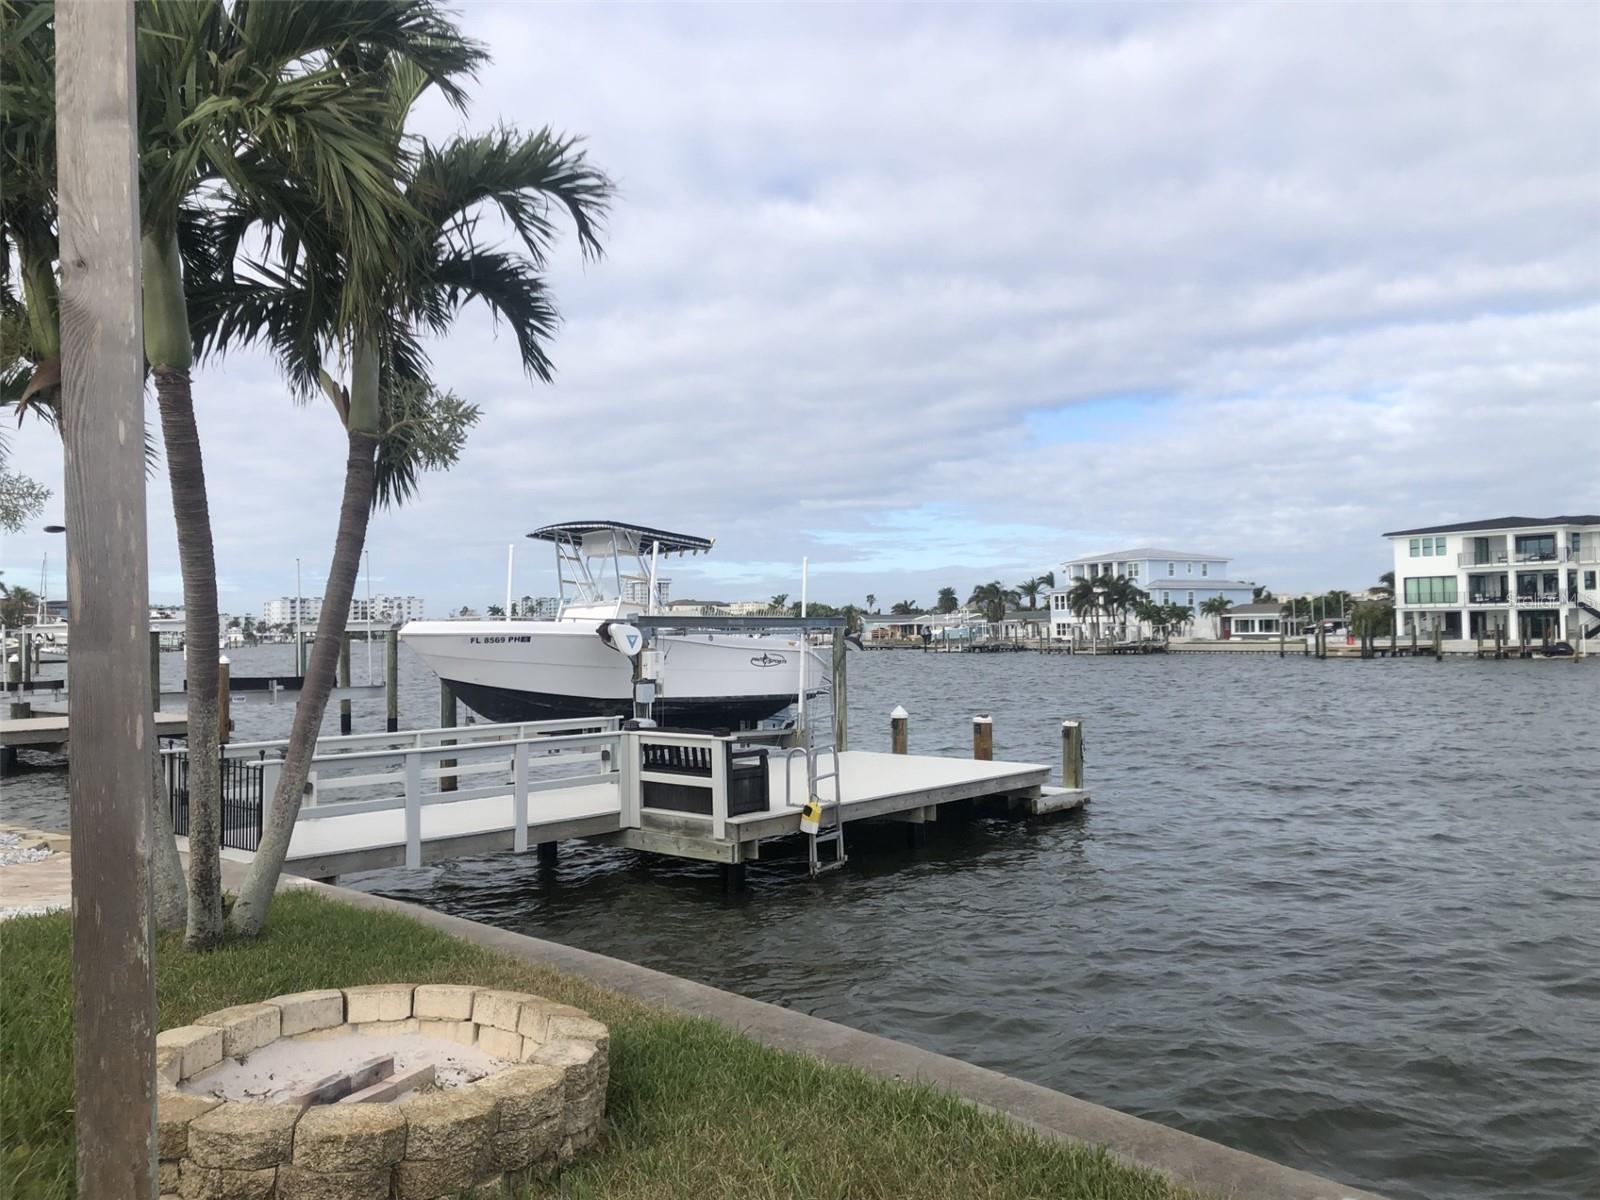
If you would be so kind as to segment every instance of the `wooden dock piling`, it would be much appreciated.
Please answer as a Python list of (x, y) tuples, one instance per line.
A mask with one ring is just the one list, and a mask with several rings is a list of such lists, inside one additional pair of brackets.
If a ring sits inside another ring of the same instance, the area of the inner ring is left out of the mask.
[[(342, 634), (337, 668), (338, 676), (338, 685), (342, 688), (349, 688), (351, 684), (351, 661), (352, 635), (347, 631)], [(352, 701), (346, 696), (339, 700), (339, 726), (341, 735), (349, 735), (352, 731)]]
[(1278, 627), (1279, 657), (1283, 659), (1286, 655), (1286, 622), (1280, 612)]
[[(458, 723), (458, 713), (457, 700), (449, 684), (441, 679), (440, 686), (440, 705), (439, 724), (441, 728), (455, 728)], [(441, 775), (438, 782), (440, 791), (457, 791), (457, 777), (453, 775)], [(438, 765), (441, 769), (456, 767), (456, 759), (440, 759)], [(454, 745), (454, 740), (444, 740), (441, 744)]]
[(903, 707), (897, 705), (890, 715), (891, 733), (891, 747), (892, 753), (903, 755), (908, 754), (908, 725), (909, 715)]
[(386, 639), (385, 686), (386, 690), (386, 732), (392, 733), (398, 731), (398, 630), (389, 629)]
[(846, 639), (846, 630), (842, 627), (833, 629), (832, 640), (832, 680), (834, 715), (834, 735), (836, 748), (841, 751), (848, 749), (848, 714), (847, 661), (848, 645)]
[(977, 760), (993, 761), (993, 721), (987, 714), (974, 716), (972, 724), (973, 758)]
[(31, 688), (34, 670), (34, 655), (35, 651), (33, 635), (30, 630), (24, 629), (19, 632), (19, 650), (21, 662), (21, 683), (24, 688)]
[(1077, 720), (1063, 720), (1062, 725), (1063, 787), (1076, 790), (1083, 788), (1083, 735), (1081, 722)]
[(218, 661), (218, 744), (225, 745), (229, 742), (231, 729), (231, 664), (228, 656), (220, 655)]
[(1433, 629), (1433, 653), (1436, 661), (1442, 662), (1442, 626), (1435, 622)]

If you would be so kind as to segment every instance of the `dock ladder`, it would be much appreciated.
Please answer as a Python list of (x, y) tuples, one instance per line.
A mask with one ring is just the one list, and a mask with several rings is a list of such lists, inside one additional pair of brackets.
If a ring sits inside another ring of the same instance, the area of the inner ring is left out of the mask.
[[(809, 835), (808, 864), (811, 876), (845, 866), (847, 859), (844, 843), (839, 749), (837, 743), (837, 692), (830, 674), (825, 672), (827, 704), (825, 711), (815, 711), (807, 704), (802, 680), (799, 723), (803, 743), (789, 752), (791, 758), (796, 752), (804, 753), (806, 760), (808, 798), (816, 802), (820, 810), (818, 831)], [(804, 661), (820, 660), (814, 649), (807, 648)], [(831, 796), (825, 796), (822, 787), (831, 783)], [(825, 856), (822, 851), (825, 846), (832, 846), (831, 856)]]

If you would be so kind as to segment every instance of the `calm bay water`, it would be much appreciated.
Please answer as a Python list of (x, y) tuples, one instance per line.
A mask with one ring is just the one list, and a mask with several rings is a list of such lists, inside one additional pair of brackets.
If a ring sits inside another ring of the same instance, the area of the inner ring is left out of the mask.
[[(993, 713), (997, 757), (1055, 762), (1061, 717), (1085, 719), (1090, 809), (1057, 822), (974, 821), (937, 830), (923, 849), (907, 850), (900, 829), (849, 828), (849, 868), (813, 881), (795, 856), (752, 865), (748, 893), (723, 896), (714, 869), (573, 844), (554, 871), (509, 855), (351, 878), (346, 882), (486, 922), (610, 954), (962, 1058), (1397, 1197), (1566, 1197), (1597, 1194), (1600, 1174), (1600, 663), (1345, 662), (1230, 655), (1176, 655), (1131, 659), (883, 653), (851, 656), (852, 743), (887, 750), (887, 712), (897, 703), (911, 710), (913, 752), (969, 753), (972, 714)], [(5, 781), (2, 817), (64, 826), (64, 772), (42, 768)], [(404, 725), (434, 724), (438, 688), (424, 667), (405, 656)], [(240, 737), (281, 735), (288, 706), (236, 708)], [(236, 653), (236, 674), (287, 670), (288, 650), (279, 646)], [(381, 727), (381, 702), (356, 704), (356, 729)]]

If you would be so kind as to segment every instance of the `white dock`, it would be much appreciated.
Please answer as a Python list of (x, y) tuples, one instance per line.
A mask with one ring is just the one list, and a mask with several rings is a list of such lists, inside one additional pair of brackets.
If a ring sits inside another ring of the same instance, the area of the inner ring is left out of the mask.
[[(69, 713), (64, 712), (43, 712), (27, 718), (9, 718), (0, 720), (0, 747), (13, 748), (49, 748), (67, 745), (70, 741)], [(157, 738), (185, 737), (187, 717), (184, 712), (159, 712), (155, 715), (155, 729)]]
[[(660, 731), (625, 732), (609, 721), (541, 722), (518, 726), (481, 725), (398, 734), (323, 739), (314, 762), (315, 792), (293, 829), (285, 870), (318, 879), (370, 870), (411, 867), (463, 856), (525, 851), (579, 837), (646, 852), (737, 866), (758, 859), (763, 841), (800, 834), (801, 807), (807, 796), (804, 754), (768, 750), (765, 809), (729, 812), (729, 769), (742, 738)], [(1003, 802), (1006, 809), (1026, 816), (1067, 811), (1087, 802), (1087, 792), (1048, 786), (1052, 768), (1038, 764), (854, 751), (839, 753), (839, 796), (823, 795), (830, 807), (836, 798), (844, 825), (871, 818), (921, 825), (936, 820), (943, 806), (982, 799)], [(651, 806), (652, 784), (667, 784), (678, 796), (704, 794), (703, 812)], [(693, 756), (701, 770), (663, 768), (649, 750)], [(277, 763), (252, 758), (262, 766), (262, 795), (270, 799)], [(339, 800), (338, 792), (388, 792), (375, 798)], [(246, 759), (274, 744), (228, 748)]]

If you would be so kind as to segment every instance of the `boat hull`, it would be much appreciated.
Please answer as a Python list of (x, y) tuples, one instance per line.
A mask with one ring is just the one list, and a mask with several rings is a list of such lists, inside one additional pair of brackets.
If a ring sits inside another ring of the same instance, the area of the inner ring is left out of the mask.
[[(589, 716), (633, 715), (633, 661), (614, 649), (598, 635), (599, 621), (583, 619), (534, 622), (412, 622), (399, 635), (468, 707), (488, 720), (502, 722)], [(800, 639), (782, 635), (681, 634), (658, 638), (660, 670), (653, 716), (663, 724), (739, 727), (775, 716), (794, 702), (803, 670), (808, 693), (819, 687), (821, 667)]]

